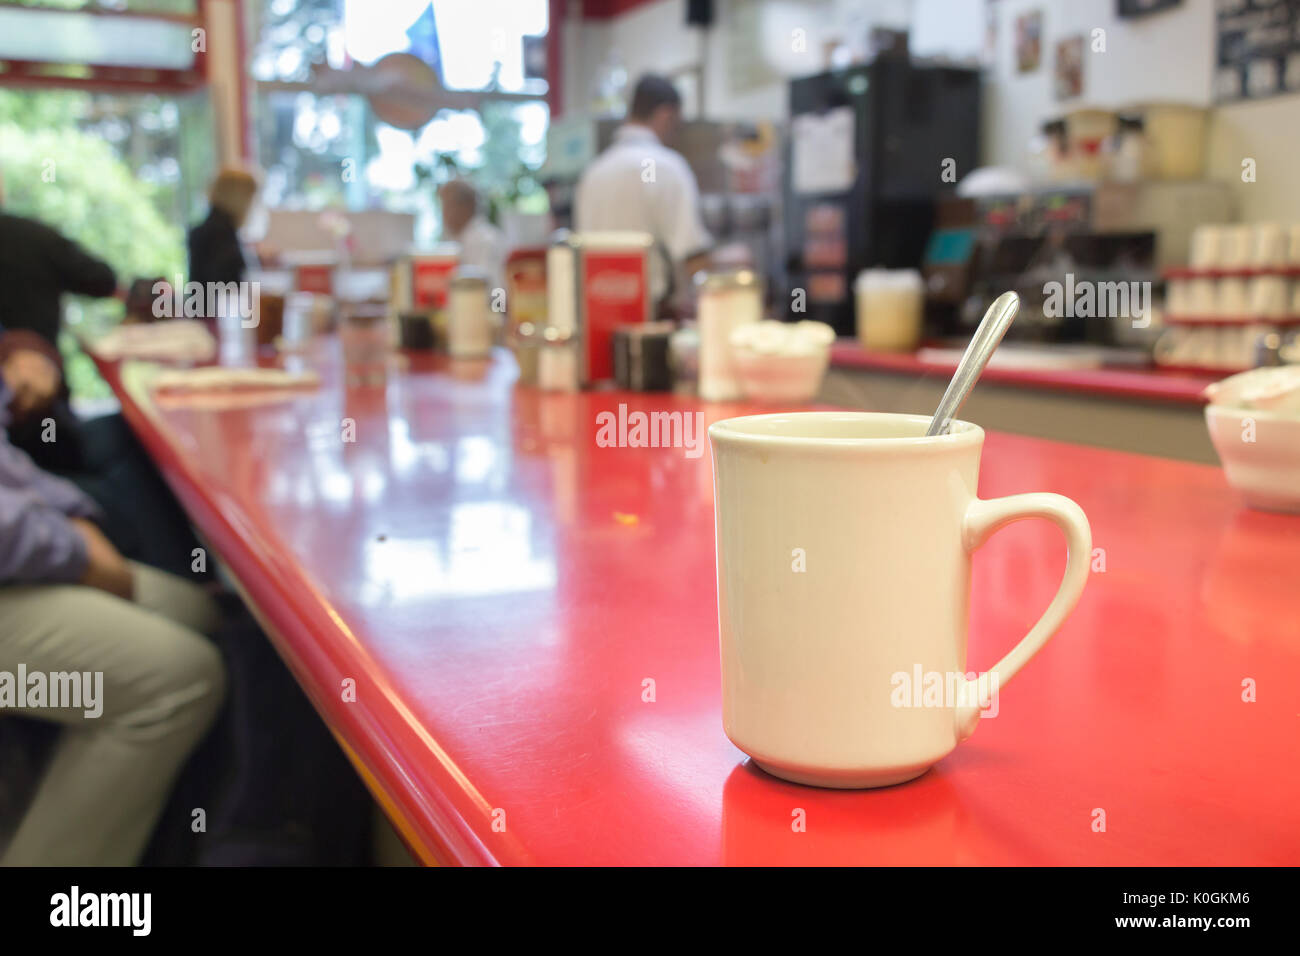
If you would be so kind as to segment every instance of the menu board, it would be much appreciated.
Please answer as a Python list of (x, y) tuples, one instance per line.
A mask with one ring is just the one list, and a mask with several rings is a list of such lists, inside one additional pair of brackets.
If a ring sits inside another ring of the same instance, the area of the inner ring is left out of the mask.
[(852, 107), (842, 106), (830, 110), (823, 114), (805, 113), (795, 116), (791, 122), (790, 135), (792, 146), (792, 187), (795, 193), (801, 195), (835, 193), (844, 192), (852, 188), (856, 174), (854, 151), (855, 119)]
[(1214, 93), (1217, 102), (1258, 99), (1300, 91), (1300, 0), (1218, 0), (1216, 7), (1216, 66)]

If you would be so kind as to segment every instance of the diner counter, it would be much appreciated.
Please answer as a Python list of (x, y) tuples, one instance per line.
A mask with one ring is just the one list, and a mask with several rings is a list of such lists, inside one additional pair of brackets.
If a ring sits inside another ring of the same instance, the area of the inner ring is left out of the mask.
[[(1229, 373), (1217, 374), (1147, 368), (1098, 367), (1094, 368), (1001, 367), (994, 360), (981, 377), (984, 382), (1025, 386), (1031, 388), (1080, 393), (1109, 397), (1197, 405), (1205, 405), (1204, 388)], [(863, 349), (856, 341), (841, 339), (832, 346), (831, 363), (836, 367), (916, 374), (936, 374), (948, 379), (957, 368), (958, 359), (937, 361), (915, 353), (893, 353)]]
[[(1216, 468), (990, 432), (984, 450), (981, 496), (1052, 490), (1075, 498), (1091, 518), (1094, 540), (1093, 576), (1075, 613), (1001, 698), (999, 715), (917, 781), (878, 791), (825, 791), (783, 782), (758, 771), (724, 736), (721, 723), (710, 453), (596, 445), (600, 411), (702, 411), (706, 423), (753, 409), (669, 396), (614, 392), (555, 394), (517, 386), (510, 356), (474, 362), (419, 356), (382, 386), (345, 386), (333, 342), (306, 359), (324, 378), (321, 389), (262, 404), (217, 397), (163, 402), (112, 363), (100, 364), (133, 427), (413, 852), (424, 862), (480, 864), (1300, 864), (1300, 707), (1299, 518), (1245, 511)], [(1018, 640), (1054, 595), (1066, 557), (1060, 533), (1044, 522), (1021, 522), (999, 533), (974, 556), (969, 669), (988, 667)]]
[[(1217, 462), (1203, 419), (1203, 388), (1225, 375), (1145, 368), (1091, 367), (1002, 366), (997, 363), (1012, 349), (1002, 349), (982, 375), (980, 386), (971, 396), (965, 414), (987, 427), (1080, 444), (1212, 464)], [(856, 340), (841, 340), (832, 345), (831, 366), (819, 398), (832, 405), (919, 414), (933, 412), (959, 361), (959, 354), (895, 353), (863, 350)]]

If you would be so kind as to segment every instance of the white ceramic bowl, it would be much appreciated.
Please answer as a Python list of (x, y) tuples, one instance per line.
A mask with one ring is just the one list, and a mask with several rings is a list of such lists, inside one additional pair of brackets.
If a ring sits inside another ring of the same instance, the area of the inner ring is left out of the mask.
[(811, 401), (817, 394), (829, 362), (829, 346), (808, 354), (762, 354), (743, 347), (733, 347), (733, 365), (746, 399), (765, 403), (802, 403)]
[(1241, 494), (1249, 506), (1262, 510), (1300, 513), (1300, 417), (1266, 410), (1210, 405), (1206, 409), (1206, 418), (1212, 442), (1224, 467), (1228, 482)]
[(1262, 367), (1239, 373), (1207, 386), (1204, 393), (1210, 402), (1218, 406), (1263, 410), (1294, 419), (1300, 419), (1300, 366), (1285, 365), (1278, 367)]
[(790, 323), (769, 320), (737, 326), (729, 337), (732, 367), (744, 396), (753, 401), (769, 403), (800, 403), (810, 401), (817, 393), (829, 362), (830, 347), (836, 337), (833, 329), (824, 323), (805, 321)]

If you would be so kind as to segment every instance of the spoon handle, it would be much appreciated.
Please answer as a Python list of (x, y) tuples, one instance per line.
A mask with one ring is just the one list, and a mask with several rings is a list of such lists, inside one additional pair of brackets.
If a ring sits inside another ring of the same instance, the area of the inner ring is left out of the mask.
[(927, 436), (947, 434), (954, 418), (962, 406), (1017, 313), (1019, 308), (1019, 297), (1015, 292), (1009, 291), (1003, 293), (990, 305), (966, 350), (942, 398), (926, 433)]

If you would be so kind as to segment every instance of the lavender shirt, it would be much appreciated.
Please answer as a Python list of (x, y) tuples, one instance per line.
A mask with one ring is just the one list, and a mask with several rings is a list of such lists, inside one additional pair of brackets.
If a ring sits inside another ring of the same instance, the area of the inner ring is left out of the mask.
[(0, 585), (15, 583), (66, 583), (79, 581), (87, 569), (88, 559), (84, 540), (68, 519), (72, 517), (96, 518), (100, 513), (93, 501), (70, 482), (43, 471), (22, 451), (10, 444), (5, 431), (10, 421), (8, 406), (12, 395), (0, 379)]

